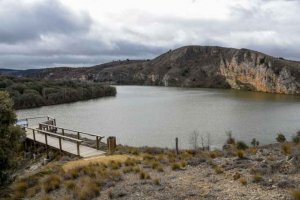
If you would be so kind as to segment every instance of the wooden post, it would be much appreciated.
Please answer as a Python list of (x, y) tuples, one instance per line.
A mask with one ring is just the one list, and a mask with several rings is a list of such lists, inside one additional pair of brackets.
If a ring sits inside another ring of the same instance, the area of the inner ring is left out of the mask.
[(59, 137), (59, 144), (60, 152), (60, 156), (62, 153), (62, 148), (61, 137)]
[(111, 136), (107, 138), (108, 153), (109, 152), (111, 154), (113, 154), (115, 150), (116, 146), (116, 137)]
[(47, 159), (49, 157), (48, 150), (48, 146), (47, 137), (47, 133), (45, 133), (45, 145), (46, 149)]
[(79, 145), (79, 141), (77, 141), (77, 153), (79, 157), (80, 155), (80, 150)]
[(100, 137), (96, 136), (96, 147), (98, 151), (99, 149), (99, 138)]
[(179, 154), (178, 143), (178, 138), (176, 136), (175, 140), (176, 148), (176, 154), (178, 155)]
[(77, 139), (80, 139), (80, 132), (77, 132)]
[(62, 127), (62, 135), (64, 135), (64, 129)]
[(56, 119), (53, 119), (53, 125), (56, 126)]
[(32, 130), (33, 134), (34, 146), (34, 152), (36, 152), (36, 141), (35, 130), (34, 129)]

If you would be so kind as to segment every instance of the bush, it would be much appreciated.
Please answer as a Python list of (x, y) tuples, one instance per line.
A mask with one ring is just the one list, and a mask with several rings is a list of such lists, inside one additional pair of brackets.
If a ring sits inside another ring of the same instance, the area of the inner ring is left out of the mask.
[(13, 126), (16, 121), (16, 116), (13, 110), (13, 104), (7, 92), (0, 92), (0, 147), (0, 186), (6, 184), (9, 180), (11, 174), (17, 166), (18, 161), (17, 156), (18, 158), (18, 151), (21, 147), (22, 139), (25, 135), (23, 131), (19, 127)]
[(292, 141), (296, 144), (299, 144), (300, 142), (300, 136), (297, 135), (292, 137)]
[(227, 131), (226, 134), (228, 138), (227, 139), (226, 143), (229, 144), (235, 144), (235, 140), (232, 136), (232, 132), (231, 131)]
[(285, 136), (281, 133), (278, 133), (276, 139), (277, 142), (282, 143), (286, 141), (286, 140)]
[(237, 155), (240, 159), (244, 158), (244, 152), (240, 150), (241, 151), (237, 151)]
[(256, 138), (253, 138), (251, 142), (251, 145), (254, 147), (259, 146), (259, 141), (256, 140)]
[(241, 141), (238, 141), (236, 144), (236, 148), (240, 150), (245, 150), (249, 147), (248, 146), (245, 142)]

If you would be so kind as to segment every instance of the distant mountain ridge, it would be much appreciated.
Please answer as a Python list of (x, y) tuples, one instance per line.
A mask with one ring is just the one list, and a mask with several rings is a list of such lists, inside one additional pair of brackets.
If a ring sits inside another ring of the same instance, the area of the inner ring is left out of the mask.
[(32, 77), (51, 80), (52, 79), (66, 79), (89, 80), (114, 84), (123, 84), (171, 86), (186, 87), (228, 88), (265, 92), (300, 95), (300, 62), (285, 60), (282, 58), (277, 58), (255, 51), (247, 49), (238, 49), (213, 46), (185, 46), (165, 53), (151, 60), (133, 60), (117, 61), (84, 68), (52, 68), (29, 71), (31, 70), (13, 72), (6, 74)]

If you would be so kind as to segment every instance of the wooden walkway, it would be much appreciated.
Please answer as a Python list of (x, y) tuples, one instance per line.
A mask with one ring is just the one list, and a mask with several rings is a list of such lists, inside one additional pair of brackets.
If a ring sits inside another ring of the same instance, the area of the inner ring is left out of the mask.
[[(45, 144), (47, 149), (49, 147), (60, 150), (61, 152), (65, 152), (85, 158), (88, 157), (104, 155), (106, 152), (99, 150), (99, 142), (103, 137), (96, 135), (88, 134), (91, 136), (96, 136), (96, 149), (89, 146), (83, 145), (84, 140), (80, 138), (80, 133), (83, 134), (82, 132), (77, 132), (76, 138), (69, 136), (64, 135), (64, 131), (67, 130), (72, 131), (72, 130), (55, 127), (56, 123), (54, 119), (54, 126), (52, 117), (52, 123), (48, 124), (50, 120), (48, 116), (48, 122), (39, 123), (39, 128), (32, 128), (24, 126), (26, 131), (26, 138), (33, 141), (34, 143), (38, 143)], [(53, 132), (54, 129), (56, 131), (60, 129), (64, 130), (61, 132), (63, 133)], [(43, 130), (46, 126), (48, 130)]]

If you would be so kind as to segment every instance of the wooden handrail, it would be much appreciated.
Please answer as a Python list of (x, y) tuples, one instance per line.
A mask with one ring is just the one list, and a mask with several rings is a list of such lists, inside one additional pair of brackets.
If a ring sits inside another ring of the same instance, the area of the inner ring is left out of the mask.
[(96, 134), (87, 133), (79, 131), (69, 129), (60, 127), (53, 125), (42, 123), (38, 123), (44, 126), (46, 126), (51, 127), (63, 130), (70, 131), (76, 133), (78, 133), (91, 136), (98, 137), (102, 139), (103, 137), (104, 139), (104, 136), (94, 135)]
[(26, 129), (33, 130), (39, 133), (45, 134), (56, 137), (64, 139), (66, 139), (76, 142), (82, 143), (84, 141), (82, 140), (71, 137), (65, 136), (51, 132), (37, 129), (26, 127)]

